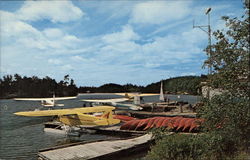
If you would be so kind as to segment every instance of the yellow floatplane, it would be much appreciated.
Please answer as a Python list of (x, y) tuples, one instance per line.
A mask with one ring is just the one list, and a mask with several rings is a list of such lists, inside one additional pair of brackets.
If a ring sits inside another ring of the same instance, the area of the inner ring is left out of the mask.
[[(96, 107), (86, 107), (82, 108), (62, 109), (50, 110), (34, 111), (30, 111), (18, 112), (14, 113), (15, 115), (22, 116), (36, 117), (41, 116), (58, 116), (57, 120), (63, 123), (64, 124), (71, 126), (77, 126), (84, 125), (95, 126), (114, 125), (120, 123), (120, 119), (114, 119), (113, 116), (112, 112), (115, 108), (116, 107), (106, 106), (100, 106)], [(94, 113), (101, 113), (101, 115), (99, 116), (95, 116)]]

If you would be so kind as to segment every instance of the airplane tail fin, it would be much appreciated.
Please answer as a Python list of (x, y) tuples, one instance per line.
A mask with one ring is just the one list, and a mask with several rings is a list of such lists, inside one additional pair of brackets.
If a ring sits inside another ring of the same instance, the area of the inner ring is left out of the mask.
[(101, 117), (105, 119), (107, 119), (108, 124), (111, 125), (120, 123), (120, 120), (118, 119), (114, 119), (113, 117), (112, 110), (104, 112), (102, 116)]
[(126, 98), (130, 98), (128, 94), (129, 93), (125, 93), (124, 97)]

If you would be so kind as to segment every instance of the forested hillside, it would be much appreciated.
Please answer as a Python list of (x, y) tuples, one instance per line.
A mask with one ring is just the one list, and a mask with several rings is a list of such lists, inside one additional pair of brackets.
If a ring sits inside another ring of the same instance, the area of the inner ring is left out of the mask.
[(15, 76), (9, 75), (3, 76), (2, 80), (0, 77), (0, 98), (4, 98), (23, 97), (52, 97), (55, 92), (56, 97), (57, 96), (73, 96), (77, 95), (77, 88), (75, 84), (74, 85), (74, 80), (69, 78), (69, 75), (64, 76), (64, 80), (59, 81), (61, 82), (56, 82), (56, 80), (51, 78), (47, 76), (44, 78), (39, 78), (35, 76), (31, 77), (21, 76), (17, 74), (13, 75)]
[[(177, 77), (164, 80), (163, 81), (164, 91), (168, 93), (177, 94), (183, 94), (183, 93), (195, 95), (200, 94), (198, 93), (201, 88), (200, 84), (201, 82), (206, 80), (206, 76), (202, 75), (203, 76), (189, 76)], [(156, 82), (158, 83), (153, 83), (149, 85), (148, 85), (144, 88), (143, 88), (142, 92), (146, 92), (159, 93), (160, 85), (161, 82)]]
[[(54, 79), (47, 76), (44, 78), (39, 78), (35, 76), (30, 77), (24, 76), (23, 77), (17, 74), (13, 75), (7, 75), (0, 79), (0, 98), (28, 97), (51, 97), (55, 93), (56, 96), (74, 96), (78, 93), (104, 93), (127, 92), (131, 92), (154, 93), (160, 93), (160, 81), (155, 83), (150, 84), (146, 86), (139, 86), (131, 84), (122, 85), (111, 83), (105, 84), (101, 86), (97, 87), (89, 87), (89, 86), (77, 88), (74, 82), (74, 80), (69, 78), (69, 75), (64, 76), (64, 79), (58, 82)], [(201, 86), (200, 87), (200, 82), (206, 80), (206, 76), (184, 76), (182, 77), (177, 77), (163, 80), (164, 90), (165, 92), (175, 94), (182, 94), (186, 93), (187, 94), (197, 95)]]
[[(201, 87), (199, 82), (205, 81), (207, 77), (203, 75), (201, 76), (189, 76), (177, 77), (164, 80), (163, 79), (164, 90), (165, 92), (175, 94), (181, 94), (185, 93), (195, 95), (197, 95)], [(99, 92), (104, 93), (125, 92), (133, 92), (154, 93), (159, 93), (160, 91), (160, 83), (162, 82), (158, 81), (160, 82), (153, 83), (146, 86), (139, 86), (130, 84), (122, 85), (114, 84), (112, 83), (103, 85), (99, 87), (79, 87), (79, 93), (89, 93), (87, 92), (93, 93), (97, 93)]]

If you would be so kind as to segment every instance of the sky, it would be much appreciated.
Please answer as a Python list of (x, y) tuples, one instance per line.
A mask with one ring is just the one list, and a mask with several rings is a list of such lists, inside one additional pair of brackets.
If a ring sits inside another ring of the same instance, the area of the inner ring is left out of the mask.
[[(193, 28), (193, 20), (195, 20), (195, 25), (207, 25), (208, 23), (205, 13), (206, 8), (211, 7), (211, 27), (212, 31), (225, 28), (224, 21), (221, 20), (221, 16), (240, 17), (244, 12), (242, 0), (160, 0), (149, 1), (137, 0), (106, 0), (102, 1), (94, 0), (80, 0), (70, 1), (66, 0), (54, 1), (0, 1), (0, 27), (1, 25), (0, 36), (1, 43), (0, 50), (0, 70), (1, 76), (8, 74), (13, 74), (17, 73), (21, 75), (43, 77), (48, 76), (57, 80), (62, 80), (65, 75), (69, 74), (78, 86), (99, 86), (108, 83), (145, 85), (172, 77), (191, 75), (196, 75), (207, 74), (207, 69), (202, 69), (203, 63), (207, 56), (204, 50), (208, 42), (208, 37), (206, 33), (198, 28)], [(214, 38), (211, 43), (215, 43)]]

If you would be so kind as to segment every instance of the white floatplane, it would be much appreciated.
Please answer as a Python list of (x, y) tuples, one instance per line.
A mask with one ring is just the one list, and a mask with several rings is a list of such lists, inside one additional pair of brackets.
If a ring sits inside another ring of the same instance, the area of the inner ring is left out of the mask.
[[(141, 97), (147, 96), (151, 96), (160, 95), (158, 94), (148, 94), (130, 93), (114, 93), (114, 94), (126, 97), (124, 98), (106, 99), (85, 99), (80, 101), (89, 102), (93, 104), (98, 106), (99, 105), (110, 105), (115, 107), (119, 109), (140, 110), (143, 108), (139, 106), (141, 103)], [(133, 99), (133, 104), (128, 104), (122, 103), (120, 102), (131, 101), (132, 98)]]
[(141, 107), (134, 104), (128, 104), (118, 103), (120, 102), (124, 102), (129, 100), (126, 98), (118, 98), (116, 99), (85, 99), (80, 101), (82, 101), (91, 103), (93, 106), (108, 105), (113, 106), (120, 109), (126, 109), (135, 110), (139, 110), (143, 109)]
[(41, 101), (41, 105), (45, 107), (51, 107), (60, 106), (64, 106), (64, 104), (56, 104), (56, 101), (62, 100), (75, 99), (78, 97), (55, 97), (55, 95), (53, 95), (53, 98), (14, 98), (14, 100), (19, 101)]

